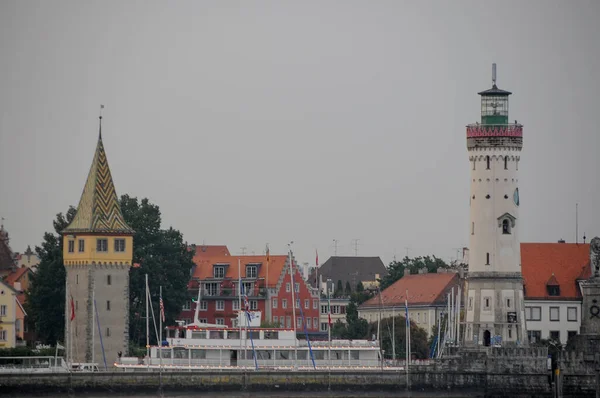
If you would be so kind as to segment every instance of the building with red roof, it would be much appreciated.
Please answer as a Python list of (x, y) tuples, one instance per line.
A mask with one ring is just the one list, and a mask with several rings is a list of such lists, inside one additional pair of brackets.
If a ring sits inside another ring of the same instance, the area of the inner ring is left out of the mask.
[[(198, 305), (198, 319), (200, 323), (220, 324), (232, 327), (237, 326), (237, 318), (240, 307), (239, 284), (240, 279), (247, 297), (250, 310), (260, 312), (262, 320), (291, 328), (293, 327), (291, 290), (290, 257), (286, 255), (231, 255), (226, 246), (208, 246), (204, 245), (195, 247), (194, 267), (188, 288), (190, 299), (183, 307), (180, 319), (188, 323), (192, 323)], [(316, 290), (307, 284), (301, 275), (301, 271), (292, 256), (293, 261), (297, 325), (298, 331), (303, 331), (305, 321), (308, 332), (317, 332), (319, 327), (319, 298)]]
[(462, 283), (459, 272), (445, 272), (441, 269), (439, 273), (426, 273), (406, 275), (381, 292), (381, 295), (377, 295), (364, 303), (359, 308), (359, 317), (363, 318), (370, 322), (378, 321), (381, 312), (381, 319), (397, 315), (405, 316), (405, 301), (408, 302), (409, 317), (413, 323), (426, 330), (429, 337), (432, 333), (432, 329), (442, 312), (446, 312), (447, 306), (447, 295), (454, 289), (455, 295)]
[(578, 333), (581, 325), (581, 313), (582, 295), (579, 283), (591, 276), (590, 257), (590, 245), (586, 243), (565, 243), (561, 241), (557, 243), (521, 243), (521, 250), (522, 269), (525, 298), (525, 316), (529, 341), (534, 342), (543, 339), (554, 339), (565, 345), (569, 337)]

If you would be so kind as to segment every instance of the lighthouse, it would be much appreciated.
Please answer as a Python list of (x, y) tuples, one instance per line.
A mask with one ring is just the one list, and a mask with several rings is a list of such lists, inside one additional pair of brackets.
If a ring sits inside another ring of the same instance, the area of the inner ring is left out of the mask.
[(496, 64), (492, 65), (492, 88), (478, 93), (481, 97), (481, 121), (466, 127), (467, 147), (470, 165), (470, 191), (469, 256), (465, 295), (466, 312), (464, 334), (464, 345), (499, 345), (506, 346), (527, 344), (525, 321), (523, 282), (521, 270), (520, 242), (518, 233), (520, 222), (518, 213), (520, 201), (518, 172), (523, 140), (523, 126), (515, 121), (509, 122), (509, 96), (513, 93), (498, 88), (496, 82)]

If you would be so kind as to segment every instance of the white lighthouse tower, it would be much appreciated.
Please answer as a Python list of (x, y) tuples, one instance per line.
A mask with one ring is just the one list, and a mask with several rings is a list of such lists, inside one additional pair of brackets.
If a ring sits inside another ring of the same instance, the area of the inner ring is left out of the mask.
[(509, 123), (508, 102), (510, 92), (499, 89), (496, 84), (496, 65), (492, 64), (492, 88), (478, 93), (481, 97), (481, 122), (467, 126), (467, 144), (471, 173), (470, 208), (470, 244), (465, 306), (466, 310), (464, 344), (469, 345), (527, 345), (525, 323), (523, 283), (521, 269), (518, 211), (519, 207), (518, 170), (523, 137), (523, 126), (517, 122)]

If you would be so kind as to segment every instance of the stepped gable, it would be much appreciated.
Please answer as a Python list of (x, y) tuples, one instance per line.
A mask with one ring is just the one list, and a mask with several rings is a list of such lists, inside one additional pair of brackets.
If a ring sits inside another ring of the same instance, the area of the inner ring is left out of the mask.
[(134, 234), (133, 230), (125, 221), (122, 214), (104, 148), (100, 132), (94, 157), (74, 219), (68, 227), (62, 231), (64, 234), (71, 233), (102, 233), (125, 234)]

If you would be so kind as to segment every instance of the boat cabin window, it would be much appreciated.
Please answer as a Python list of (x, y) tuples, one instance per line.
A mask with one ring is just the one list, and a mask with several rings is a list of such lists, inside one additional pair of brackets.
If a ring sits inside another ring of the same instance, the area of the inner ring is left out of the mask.
[(294, 354), (287, 350), (277, 350), (276, 353), (276, 359), (283, 360), (290, 360), (292, 356)]
[(313, 352), (313, 356), (315, 360), (324, 360), (326, 357), (326, 351), (320, 350), (314, 350)]
[(264, 339), (278, 339), (278, 332), (276, 331), (265, 331), (264, 334)]
[(206, 339), (206, 331), (192, 331), (191, 336), (192, 339)]
[(178, 336), (181, 340), (182, 339), (186, 337), (186, 333), (185, 329), (182, 329), (178, 330), (179, 334), (178, 332)]
[(260, 332), (258, 331), (247, 331), (247, 338), (258, 339), (260, 339)]
[(209, 338), (212, 339), (223, 339), (224, 337), (224, 331), (217, 331), (211, 330), (209, 334)]
[(232, 339), (236, 340), (240, 339), (240, 332), (238, 331), (228, 331), (227, 335), (227, 339)]
[(173, 350), (173, 357), (177, 359), (188, 359), (188, 350), (187, 348), (179, 347), (174, 347)]
[(164, 349), (160, 350), (159, 350), (162, 354), (162, 358), (171, 358), (171, 350), (167, 348), (167, 349), (162, 348)]
[(302, 351), (297, 351), (297, 359), (300, 360), (306, 360), (308, 357), (308, 351), (306, 350), (300, 350)]
[(192, 349), (191, 352), (191, 359), (206, 359), (206, 350), (198, 349)]

